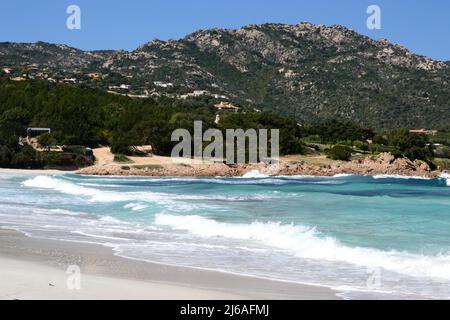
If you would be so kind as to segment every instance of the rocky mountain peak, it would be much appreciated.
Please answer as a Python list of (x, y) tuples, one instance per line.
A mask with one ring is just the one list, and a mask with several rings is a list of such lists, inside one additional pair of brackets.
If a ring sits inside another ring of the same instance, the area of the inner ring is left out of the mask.
[(437, 61), (412, 53), (403, 46), (394, 44), (385, 39), (372, 39), (340, 25), (315, 25), (305, 21), (294, 25), (274, 23), (248, 25), (238, 29), (219, 29), (199, 30), (181, 39), (164, 41), (155, 39), (130, 52), (124, 51), (100, 51), (86, 52), (65, 46), (42, 43), (30, 44), (0, 43), (1, 65), (8, 67), (19, 65), (36, 64), (56, 74), (74, 74), (85, 75), (96, 71), (110, 76), (104, 78), (105, 84), (98, 81), (92, 84), (106, 86), (119, 83), (129, 83), (138, 92), (152, 92), (157, 95), (165, 95), (164, 88), (171, 88), (170, 96), (179, 96), (191, 92), (208, 92), (214, 96), (226, 97), (232, 102), (295, 117), (299, 122), (335, 117), (355, 120), (369, 126), (380, 128), (401, 124), (416, 127), (428, 127), (430, 123), (441, 123), (445, 117), (436, 116), (437, 112), (448, 115), (450, 96), (450, 63)]

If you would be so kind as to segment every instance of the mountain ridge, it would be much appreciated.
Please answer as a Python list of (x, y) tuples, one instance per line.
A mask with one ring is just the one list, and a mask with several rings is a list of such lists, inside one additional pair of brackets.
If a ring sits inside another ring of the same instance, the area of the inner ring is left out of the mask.
[[(259, 25), (251, 24), (238, 29), (225, 29), (217, 28), (197, 31), (177, 40), (151, 40), (132, 51), (118, 50), (103, 50), (85, 51), (67, 46), (40, 42), (32, 44), (0, 43), (0, 65), (5, 66), (37, 64), (46, 72), (76, 76), (98, 71), (110, 76), (95, 85), (107, 86), (128, 83), (137, 90), (155, 95), (169, 95), (183, 94), (197, 90), (213, 92), (238, 104), (293, 117), (301, 123), (336, 117), (347, 119), (375, 128), (388, 128), (400, 126), (417, 127), (433, 127), (445, 124), (445, 117), (450, 117), (450, 63), (431, 59), (411, 52), (405, 47), (391, 43), (385, 39), (375, 40), (340, 25), (326, 26), (302, 22), (295, 25), (268, 23)], [(167, 90), (160, 87), (161, 83), (172, 84), (171, 90)]]

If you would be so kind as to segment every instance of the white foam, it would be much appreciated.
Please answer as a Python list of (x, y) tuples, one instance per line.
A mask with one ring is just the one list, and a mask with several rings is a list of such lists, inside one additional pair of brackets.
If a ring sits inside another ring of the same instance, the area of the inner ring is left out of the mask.
[(390, 175), (385, 174), (381, 175), (376, 175), (372, 177), (375, 179), (407, 179), (424, 180), (432, 180), (432, 178), (420, 176), (413, 176), (395, 175)]
[(346, 177), (355, 176), (354, 174), (337, 174), (333, 176), (328, 176), (308, 175), (292, 175), (286, 176), (288, 175), (275, 176), (279, 178), (290, 179), (300, 179), (298, 180), (305, 179), (325, 179), (342, 178)]
[[(99, 190), (94, 188), (90, 188), (82, 186), (69, 182), (60, 180), (52, 177), (46, 176), (38, 176), (31, 179), (25, 181), (21, 184), (27, 187), (41, 188), (44, 189), (50, 189), (55, 190), (67, 194), (79, 196), (88, 196), (98, 200), (106, 200), (109, 198), (118, 200), (116, 197), (117, 193), (110, 193)], [(107, 197), (112, 195), (114, 197)]]
[(448, 173), (441, 173), (440, 178), (445, 179), (446, 181), (447, 186), (450, 186), (450, 174)]
[(87, 213), (83, 212), (79, 212), (71, 211), (63, 209), (55, 209), (43, 210), (41, 208), (41, 211), (44, 211), (46, 214), (47, 212), (51, 213), (63, 215), (74, 216), (87, 215)]
[(283, 250), (298, 257), (309, 259), (332, 261), (345, 263), (372, 268), (377, 267), (411, 276), (422, 277), (432, 277), (450, 279), (450, 255), (427, 256), (405, 252), (389, 251), (358, 247), (351, 247), (344, 245), (330, 237), (325, 237), (318, 233), (315, 229), (302, 226), (288, 225), (272, 222), (254, 222), (250, 224), (232, 224), (219, 222), (199, 216), (179, 216), (159, 214), (155, 218), (155, 225), (169, 227), (175, 230), (182, 230), (201, 237), (219, 237), (251, 241), (257, 241), (271, 247)]
[[(22, 183), (23, 186), (34, 188), (48, 189), (70, 195), (87, 197), (87, 200), (98, 202), (124, 202), (128, 201), (151, 202), (155, 202), (167, 205), (174, 205), (176, 201), (196, 200), (237, 201), (260, 201), (272, 198), (274, 196), (266, 195), (242, 195), (232, 196), (210, 195), (200, 195), (178, 194), (147, 192), (121, 192), (106, 190), (102, 190), (95, 188), (82, 186), (75, 183), (48, 176), (37, 176)], [(202, 204), (196, 203), (197, 206)]]
[(253, 178), (253, 179), (257, 178), (258, 179), (264, 178), (268, 178), (269, 176), (262, 173), (258, 170), (253, 170), (246, 173), (242, 176), (242, 178), (249, 179)]
[(337, 174), (332, 177), (336, 178), (349, 177), (355, 175), (353, 174)]
[(133, 211), (140, 211), (147, 208), (149, 207), (146, 205), (141, 204), (137, 203), (129, 203), (124, 206), (125, 209), (131, 209)]

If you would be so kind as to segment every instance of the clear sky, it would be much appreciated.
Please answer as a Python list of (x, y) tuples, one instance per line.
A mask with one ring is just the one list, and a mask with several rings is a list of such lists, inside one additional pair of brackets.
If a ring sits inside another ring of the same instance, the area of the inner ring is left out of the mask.
[[(383, 37), (391, 41), (405, 46), (414, 52), (440, 60), (450, 60), (450, 0), (277, 0), (127, 0), (35, 0), (18, 0), (10, 1), (2, 0), (0, 4), (0, 41), (28, 42), (43, 41), (65, 44), (86, 50), (99, 49), (122, 49), (131, 50), (155, 38), (164, 40), (181, 38), (196, 30), (216, 27), (225, 28), (236, 28), (249, 24), (270, 22), (295, 24), (304, 20), (317, 24), (340, 24), (376, 39)], [(369, 30), (366, 25), (367, 16), (366, 9), (371, 4), (379, 5), (382, 13), (382, 30)], [(81, 30), (70, 30), (66, 28), (67, 7), (74, 4), (81, 8)]]

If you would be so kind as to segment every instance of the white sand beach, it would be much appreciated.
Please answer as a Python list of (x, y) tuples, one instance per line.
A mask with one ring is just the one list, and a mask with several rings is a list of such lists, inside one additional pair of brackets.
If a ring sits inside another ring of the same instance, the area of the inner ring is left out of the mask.
[(24, 175), (61, 175), (69, 173), (73, 173), (76, 171), (70, 171), (54, 170), (48, 169), (48, 170), (28, 169), (30, 170), (24, 169), (16, 169), (0, 168), (0, 174)]
[[(118, 257), (108, 248), (96, 245), (36, 239), (27, 237), (16, 231), (0, 229), (0, 299), (6, 300), (41, 299), (56, 299), (60, 300), (81, 299), (189, 299), (199, 300), (206, 299), (220, 300), (239, 299), (336, 299), (335, 291), (325, 288), (265, 280), (222, 273), (155, 264)], [(70, 275), (65, 272), (70, 265), (79, 265), (81, 272), (80, 289), (69, 289), (67, 282)]]

